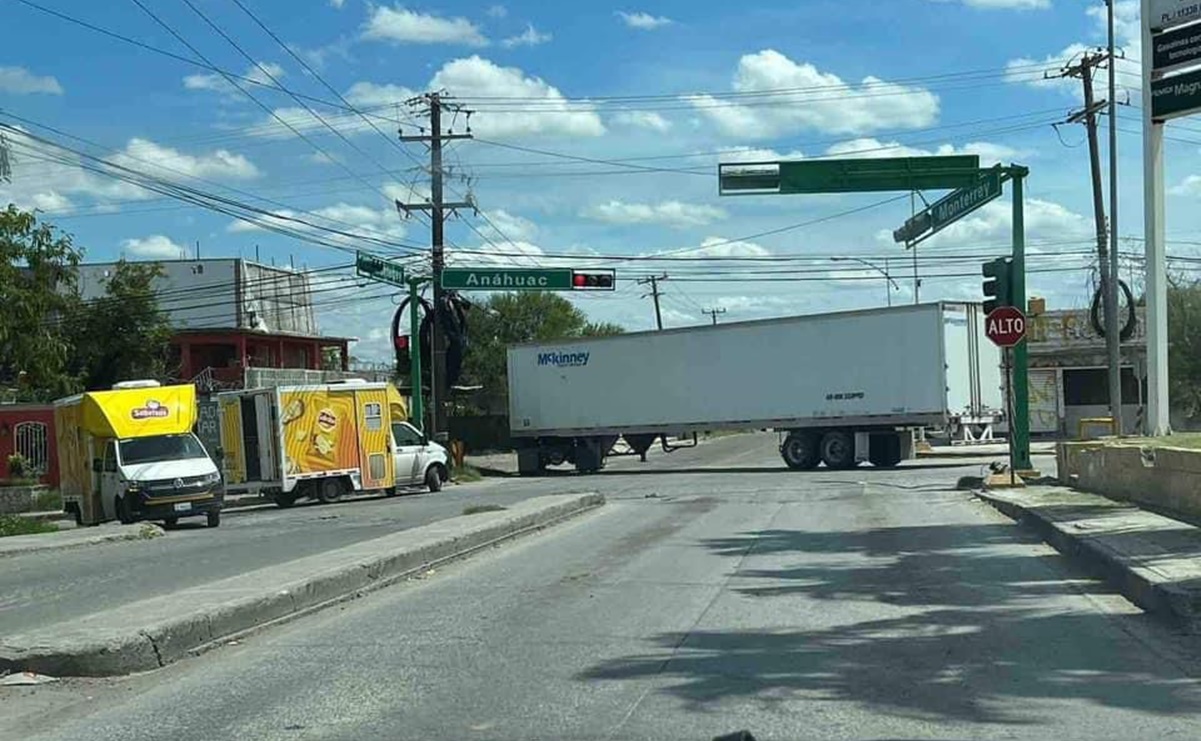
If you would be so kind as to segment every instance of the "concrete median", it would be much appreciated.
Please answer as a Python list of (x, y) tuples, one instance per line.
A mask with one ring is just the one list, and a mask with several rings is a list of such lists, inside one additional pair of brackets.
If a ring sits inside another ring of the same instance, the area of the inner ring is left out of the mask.
[(152, 670), (269, 624), (293, 618), (395, 582), (445, 560), (461, 557), (602, 505), (605, 499), (597, 493), (530, 498), (505, 510), (460, 516), (240, 575), (0, 639), (0, 670), (31, 671), (54, 676), (109, 676)]

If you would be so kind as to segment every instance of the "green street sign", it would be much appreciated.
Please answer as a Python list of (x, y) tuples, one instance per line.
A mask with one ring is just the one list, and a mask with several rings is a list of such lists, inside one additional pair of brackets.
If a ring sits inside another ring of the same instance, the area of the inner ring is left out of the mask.
[(1157, 120), (1164, 120), (1189, 114), (1201, 109), (1201, 69), (1152, 81), (1151, 85), (1152, 105), (1152, 117)]
[(442, 272), (441, 286), (445, 289), (458, 290), (529, 291), (573, 290), (573, 271), (569, 269), (454, 268), (445, 268)]
[(973, 184), (978, 177), (979, 157), (975, 155), (912, 157), (898, 158), (823, 160), (780, 163), (780, 194), (810, 194), (926, 190), (964, 187)]
[(1000, 170), (991, 170), (979, 175), (976, 183), (968, 187), (960, 188), (947, 195), (910, 219), (899, 229), (894, 232), (894, 241), (899, 242), (912, 242), (929, 237), (978, 209), (989, 202), (1001, 196), (1002, 192), (1002, 179)]
[(381, 282), (403, 287), (405, 283), (405, 271), (403, 266), (392, 263), (362, 252), (356, 252), (356, 271), (357, 275)]

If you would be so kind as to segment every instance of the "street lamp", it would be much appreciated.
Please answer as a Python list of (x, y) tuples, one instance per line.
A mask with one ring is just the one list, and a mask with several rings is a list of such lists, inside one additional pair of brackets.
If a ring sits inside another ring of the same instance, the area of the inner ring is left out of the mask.
[(837, 262), (852, 261), (863, 265), (879, 273), (885, 278), (886, 282), (887, 306), (892, 307), (891, 293), (893, 289), (900, 290), (899, 286), (891, 276), (888, 269), (888, 259), (884, 258), (884, 267), (882, 268), (875, 264), (867, 260), (851, 256), (845, 256), (841, 257), (830, 257), (830, 261)]

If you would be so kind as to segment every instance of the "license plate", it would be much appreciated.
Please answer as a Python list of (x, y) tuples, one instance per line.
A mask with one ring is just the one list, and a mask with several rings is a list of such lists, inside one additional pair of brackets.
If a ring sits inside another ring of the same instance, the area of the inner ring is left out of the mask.
[(174, 510), (177, 512), (186, 512), (191, 510), (192, 506), (192, 502), (182, 502), (174, 504)]

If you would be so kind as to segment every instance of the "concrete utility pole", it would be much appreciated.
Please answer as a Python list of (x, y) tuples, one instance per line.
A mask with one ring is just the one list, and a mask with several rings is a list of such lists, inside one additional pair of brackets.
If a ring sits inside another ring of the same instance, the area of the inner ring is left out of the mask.
[(1107, 350), (1108, 362), (1111, 368), (1118, 368), (1116, 381), (1111, 377), (1111, 389), (1115, 389), (1116, 411), (1114, 417), (1118, 435), (1123, 434), (1121, 404), (1121, 357), (1120, 332), (1116, 329), (1118, 310), (1118, 283), (1120, 275), (1118, 217), (1118, 155), (1116, 81), (1116, 67), (1118, 59), (1115, 47), (1115, 0), (1107, 0), (1108, 56), (1108, 101), (1109, 167), (1110, 263), (1109, 272), (1111, 279), (1107, 286), (1106, 325), (1115, 329), (1107, 333)]
[(643, 279), (636, 280), (638, 285), (651, 284), (651, 293), (642, 295), (643, 299), (649, 295), (653, 298), (657, 330), (662, 331), (663, 327), (661, 315), (660, 302), (660, 298), (663, 294), (659, 291), (658, 282), (667, 280), (669, 276), (665, 273), (658, 276), (649, 276)]
[(1097, 123), (1097, 114), (1111, 105), (1112, 101), (1095, 101), (1093, 85), (1095, 68), (1110, 60), (1112, 83), (1112, 58), (1107, 54), (1084, 54), (1080, 62), (1063, 70), (1064, 76), (1079, 77), (1083, 82), (1084, 108), (1073, 114), (1066, 120), (1071, 123), (1085, 123), (1088, 139), (1101, 285), (1101, 295), (1104, 317), (1103, 323), (1108, 357), (1108, 379), (1110, 412), (1119, 435), (1123, 429), (1122, 420), (1120, 330), (1118, 326), (1117, 287), (1118, 274), (1113, 265), (1117, 255), (1117, 244), (1109, 244), (1109, 234), (1105, 213)]
[[(448, 437), (446, 366), (446, 343), (440, 315), (443, 309), (441, 279), (445, 263), (444, 250), (444, 223), (446, 214), (458, 208), (472, 208), (471, 202), (444, 202), (442, 157), (444, 141), (473, 138), (470, 133), (444, 133), (442, 129), (442, 113), (446, 110), (464, 112), (463, 107), (447, 102), (441, 92), (430, 92), (406, 101), (410, 105), (422, 106), (430, 121), (429, 134), (423, 131), (418, 135), (400, 135), (401, 142), (427, 142), (430, 149), (431, 198), (428, 202), (408, 203), (396, 201), (397, 208), (406, 214), (414, 210), (429, 210), (431, 218), (431, 258), (433, 277), (433, 303), (431, 349), (431, 438), (442, 440)], [(414, 340), (420, 345), (420, 337)], [(419, 378), (416, 387), (420, 388)]]
[(726, 309), (721, 307), (714, 307), (716, 308), (702, 310), (702, 313), (708, 315), (712, 318), (712, 325), (715, 326), (719, 323), (717, 317), (726, 313)]

